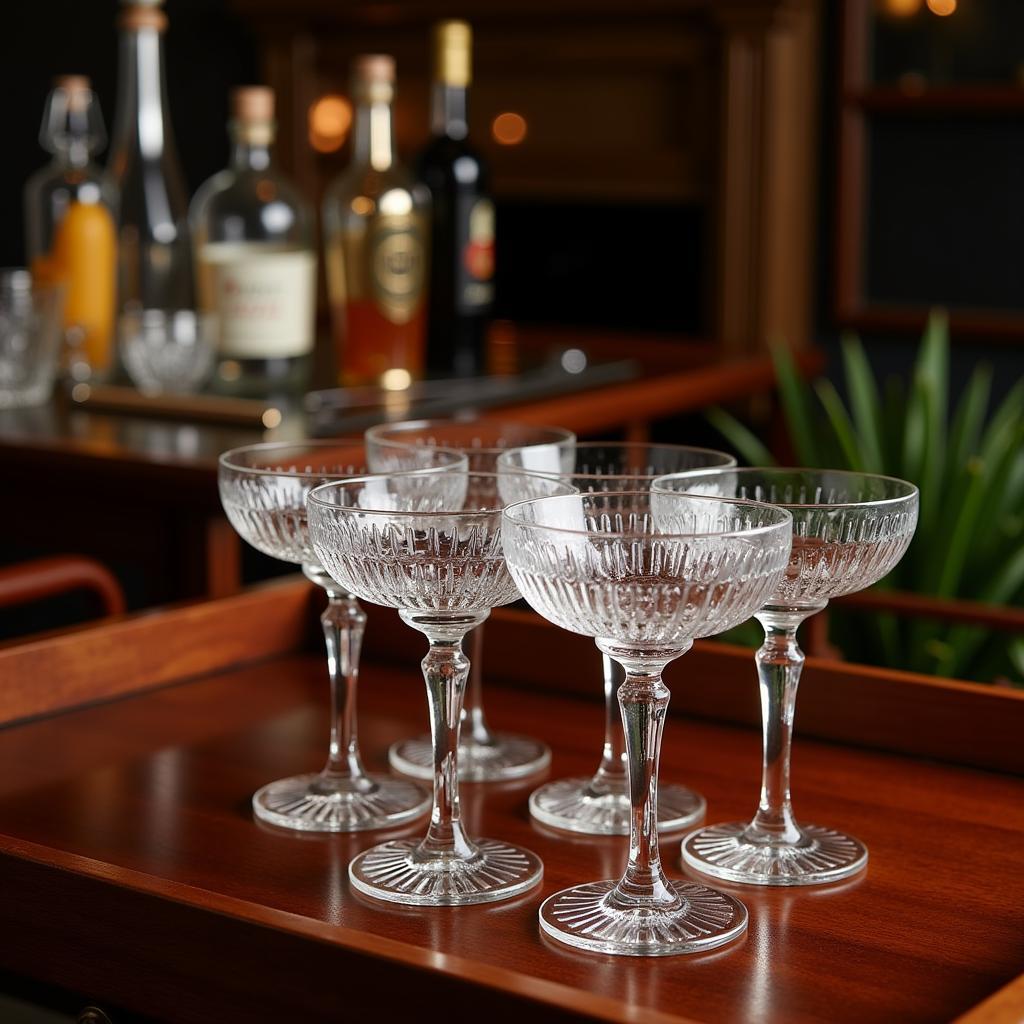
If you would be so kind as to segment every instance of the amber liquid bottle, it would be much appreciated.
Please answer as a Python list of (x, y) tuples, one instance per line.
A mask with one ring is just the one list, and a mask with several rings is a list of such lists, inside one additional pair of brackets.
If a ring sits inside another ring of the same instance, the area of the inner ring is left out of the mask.
[(351, 92), (356, 105), (352, 164), (327, 190), (323, 211), (327, 280), (340, 382), (346, 386), (379, 385), (394, 391), (402, 389), (423, 372), (425, 339), (425, 295), (429, 194), (396, 159), (391, 108), (394, 92), (394, 61), (390, 56), (373, 55), (356, 58)]

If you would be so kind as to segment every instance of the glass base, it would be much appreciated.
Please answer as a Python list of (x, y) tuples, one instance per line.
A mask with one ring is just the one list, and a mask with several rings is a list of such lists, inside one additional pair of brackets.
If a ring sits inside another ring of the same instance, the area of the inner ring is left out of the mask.
[(543, 861), (530, 851), (497, 840), (479, 839), (474, 841), (478, 855), (468, 861), (450, 857), (417, 860), (420, 840), (396, 840), (371, 848), (355, 858), (349, 865), (350, 882), (354, 889), (376, 899), (404, 904), (434, 906), (466, 905), (498, 901), (517, 895), (538, 884), (543, 876)]
[[(538, 821), (552, 828), (595, 835), (628, 835), (630, 830), (630, 803), (626, 793), (596, 793), (591, 778), (571, 778), (546, 784), (533, 792), (529, 800), (530, 813)], [(705, 815), (706, 803), (701, 795), (681, 785), (665, 784), (658, 788), (658, 832), (681, 831), (697, 823)]]
[(744, 837), (750, 823), (738, 822), (706, 827), (684, 838), (681, 855), (685, 863), (701, 873), (732, 882), (774, 886), (812, 885), (838, 881), (865, 869), (868, 858), (867, 848), (855, 838), (834, 830), (813, 825), (799, 825), (805, 841), (799, 844), (776, 844), (753, 841)]
[[(484, 782), (513, 780), (537, 773), (547, 768), (551, 759), (550, 749), (543, 743), (532, 738), (504, 733), (494, 733), (494, 744), (483, 744), (472, 742), (460, 743), (458, 754), (458, 772), (460, 782)], [(426, 736), (393, 744), (389, 751), (389, 763), (395, 770), (418, 779), (431, 780), (433, 776), (433, 756), (430, 738)]]
[(714, 949), (738, 938), (746, 930), (748, 915), (743, 904), (731, 896), (692, 882), (681, 881), (669, 883), (682, 904), (674, 909), (659, 909), (652, 907), (620, 907), (610, 898), (618, 882), (609, 880), (566, 889), (550, 897), (540, 906), (539, 919), (542, 930), (553, 939), (587, 951), (621, 955), (656, 956), (692, 953)]
[(307, 831), (330, 832), (347, 832), (391, 828), (419, 817), (431, 808), (431, 795), (410, 781), (379, 775), (367, 776), (377, 786), (372, 792), (354, 792), (339, 790), (326, 783), (322, 774), (306, 774), (272, 782), (256, 792), (252, 800), (253, 812), (262, 820), (278, 827)]

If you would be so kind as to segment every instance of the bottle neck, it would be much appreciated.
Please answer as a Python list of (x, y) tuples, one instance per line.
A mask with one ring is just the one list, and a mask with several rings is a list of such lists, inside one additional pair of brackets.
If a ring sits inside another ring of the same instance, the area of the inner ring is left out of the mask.
[(54, 161), (60, 168), (79, 170), (88, 167), (91, 155), (89, 141), (85, 138), (80, 139), (70, 139), (54, 151)]
[(234, 171), (264, 171), (271, 167), (273, 134), (268, 130), (260, 131), (233, 129), (232, 134), (232, 146), (230, 164)]
[(465, 139), (468, 134), (467, 92), (466, 86), (457, 86), (436, 80), (433, 85), (432, 100), (432, 132), (435, 137), (446, 137), (457, 140)]
[(153, 27), (122, 31), (120, 45), (119, 91), (112, 152), (137, 148), (143, 159), (158, 160), (173, 147), (166, 95), (162, 32)]
[(355, 119), (354, 160), (357, 164), (368, 165), (378, 172), (389, 169), (394, 163), (394, 139), (391, 106), (388, 102), (363, 101), (358, 105)]

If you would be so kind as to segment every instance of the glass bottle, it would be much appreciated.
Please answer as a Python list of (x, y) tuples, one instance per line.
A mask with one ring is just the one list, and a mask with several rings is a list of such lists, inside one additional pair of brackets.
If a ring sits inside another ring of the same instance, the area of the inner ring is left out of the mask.
[(429, 194), (396, 159), (392, 124), (395, 66), (392, 56), (367, 55), (356, 58), (351, 91), (356, 108), (352, 165), (328, 188), (323, 205), (327, 279), (340, 381), (344, 385), (376, 384), (391, 390), (401, 390), (422, 372), (424, 359), (426, 246), (428, 229)]
[(196, 320), (191, 244), (189, 235), (187, 190), (173, 138), (166, 91), (163, 44), (167, 23), (161, 0), (122, 0), (118, 93), (114, 132), (108, 167), (120, 193), (118, 229), (118, 305), (121, 354), (132, 377), (144, 390), (188, 390), (200, 384), (208, 368)]
[(472, 29), (465, 21), (443, 21), (434, 29), (434, 77), (432, 97), (432, 138), (419, 160), (419, 176), (431, 192), (431, 238), (426, 355), (427, 369), (436, 375), (477, 376), (486, 371), (486, 337), (493, 299), (494, 250), (494, 207), (488, 195), (488, 174), (485, 164), (468, 141), (467, 91), (471, 80)]
[(113, 353), (116, 261), (116, 189), (108, 176), (92, 160), (92, 155), (104, 146), (106, 138), (100, 109), (87, 77), (76, 75), (57, 77), (47, 100), (40, 133), (41, 146), (53, 155), (52, 161), (29, 178), (24, 191), (27, 255), (36, 285), (62, 284), (64, 299), (63, 328), (68, 347), (68, 368), (74, 380), (102, 381), (112, 369)]
[(271, 148), (275, 130), (273, 89), (247, 86), (233, 91), (230, 130), (233, 145), (230, 166), (205, 182), (193, 198), (190, 217), (195, 247), (199, 301), (204, 331), (211, 331), (218, 352), (214, 388), (225, 393), (255, 395), (298, 390), (306, 384), (315, 337), (315, 294), (316, 272), (312, 211), (293, 185), (272, 164)]

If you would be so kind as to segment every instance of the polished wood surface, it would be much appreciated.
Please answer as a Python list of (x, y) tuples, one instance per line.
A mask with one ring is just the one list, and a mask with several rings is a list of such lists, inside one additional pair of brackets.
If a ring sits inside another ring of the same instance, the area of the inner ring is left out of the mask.
[[(570, 884), (619, 874), (626, 841), (561, 836), (530, 823), (525, 800), (536, 779), (506, 786), (463, 786), (464, 815), (473, 834), (500, 836), (533, 848), (546, 862), (540, 890), (492, 907), (428, 910), (378, 905), (351, 893), (346, 862), (378, 836), (293, 836), (256, 824), (247, 805), (252, 791), (269, 779), (321, 766), (327, 734), (325, 665), (303, 624), (291, 616), (292, 644), (307, 647), (255, 661), (231, 644), (244, 632), (244, 615), (218, 619), (230, 639), (219, 670), (204, 677), (8, 728), (0, 739), (0, 870), (5, 881), (0, 927), (0, 969), (89, 995), (90, 1001), (174, 1021), (393, 1019), (408, 1013), (463, 1020), (470, 1011), (505, 1020), (714, 1021), (945, 1021), (971, 1010), (1018, 977), (1024, 957), (1024, 879), (1018, 864), (1024, 837), (1024, 778), (810, 739), (799, 728), (794, 763), (796, 810), (801, 818), (845, 827), (868, 843), (872, 856), (866, 875), (836, 888), (775, 892), (735, 888), (751, 911), (750, 933), (734, 947), (697, 957), (638, 960), (576, 954), (540, 938), (535, 912), (542, 897)], [(496, 675), (516, 675), (540, 688), (518, 690), (492, 677), (487, 704), (493, 726), (546, 737), (554, 750), (551, 778), (594, 770), (602, 724), (598, 653), (558, 642), (554, 627), (534, 625), (531, 643), (513, 615), (489, 622), (486, 646)], [(667, 676), (673, 694), (661, 778), (684, 780), (707, 795), (710, 822), (749, 816), (757, 799), (758, 731), (680, 714), (689, 691), (714, 690), (733, 656), (704, 644), (702, 657), (687, 654)], [(426, 726), (419, 668), (404, 652), (406, 629), (372, 607), (361, 697), (361, 737), (368, 762), (382, 768), (387, 744)], [(175, 612), (164, 618), (159, 648), (169, 652), (184, 642)], [(268, 605), (310, 589), (288, 583), (261, 593)], [(662, 850), (672, 876), (682, 875), (677, 841), (666, 840)], [(980, 1023), (1010, 1024), (1013, 1003)], [(32, 667), (11, 656), (5, 679)], [(385, 663), (373, 655), (384, 644), (397, 660)], [(966, 703), (958, 716), (963, 728), (974, 727)], [(807, 663), (809, 690), (823, 665)], [(539, 655), (555, 662), (535, 676)], [(417, 835), (423, 822), (397, 833)]]

